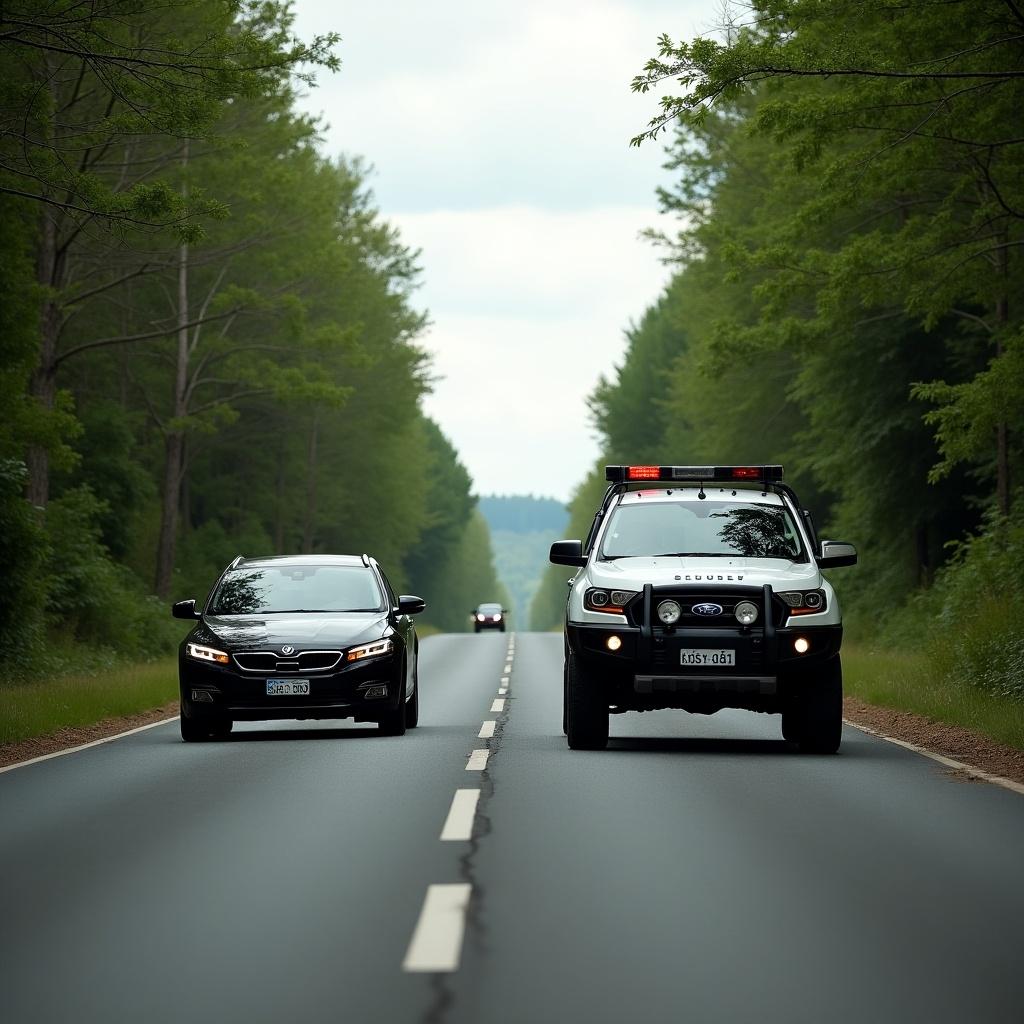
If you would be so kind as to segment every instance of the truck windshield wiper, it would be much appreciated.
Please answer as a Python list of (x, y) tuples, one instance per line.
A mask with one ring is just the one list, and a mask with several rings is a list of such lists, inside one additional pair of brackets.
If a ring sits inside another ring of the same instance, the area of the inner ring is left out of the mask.
[(650, 556), (652, 557), (735, 557), (735, 553), (707, 552), (683, 551), (678, 551), (674, 552), (665, 552)]

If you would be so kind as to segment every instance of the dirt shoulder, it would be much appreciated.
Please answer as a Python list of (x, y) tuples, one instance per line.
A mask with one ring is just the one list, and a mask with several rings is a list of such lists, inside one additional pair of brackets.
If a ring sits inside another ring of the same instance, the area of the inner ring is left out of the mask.
[(1024, 784), (1024, 752), (1001, 744), (979, 733), (960, 727), (937, 722), (914, 713), (868, 704), (855, 698), (846, 697), (844, 701), (844, 716), (848, 721), (868, 727), (884, 735), (908, 742), (990, 774)]
[(169, 719), (178, 714), (178, 702), (174, 701), (160, 708), (124, 717), (107, 719), (89, 726), (63, 728), (52, 734), (7, 744), (0, 745), (0, 768), (20, 762), (54, 753), (101, 739), (132, 729)]

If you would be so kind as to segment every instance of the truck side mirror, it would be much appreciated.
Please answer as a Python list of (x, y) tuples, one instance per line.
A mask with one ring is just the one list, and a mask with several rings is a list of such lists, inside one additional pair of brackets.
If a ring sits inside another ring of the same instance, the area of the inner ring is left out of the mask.
[(849, 543), (824, 540), (821, 544), (821, 552), (818, 558), (819, 567), (825, 569), (854, 565), (857, 561), (857, 552), (855, 546)]
[(554, 564), (582, 567), (586, 565), (587, 560), (582, 551), (582, 542), (578, 540), (561, 540), (553, 543), (550, 549), (549, 560)]

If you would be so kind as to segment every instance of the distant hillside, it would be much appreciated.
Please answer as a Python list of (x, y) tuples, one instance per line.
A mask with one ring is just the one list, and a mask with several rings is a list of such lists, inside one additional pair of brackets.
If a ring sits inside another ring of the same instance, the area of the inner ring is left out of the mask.
[(556, 499), (521, 495), (492, 495), (479, 498), (479, 507), (493, 532), (499, 530), (520, 533), (548, 532), (559, 533), (568, 521), (568, 513), (565, 505)]
[(479, 499), (479, 507), (490, 527), (492, 547), (497, 575), (511, 595), (512, 629), (528, 629), (530, 604), (547, 564), (548, 553), (551, 541), (562, 538), (568, 519), (566, 507), (555, 499), (513, 495), (509, 496), (487, 496)]

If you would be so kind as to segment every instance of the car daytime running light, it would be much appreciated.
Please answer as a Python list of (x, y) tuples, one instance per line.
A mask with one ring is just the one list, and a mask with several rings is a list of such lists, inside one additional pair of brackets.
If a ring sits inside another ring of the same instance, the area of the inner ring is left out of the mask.
[(230, 663), (230, 659), (227, 653), (219, 650), (192, 643), (186, 644), (186, 652), (189, 657), (201, 661), (226, 665)]
[(667, 600), (660, 602), (657, 608), (657, 613), (661, 622), (666, 625), (673, 625), (679, 620), (682, 611), (679, 603), (674, 600)]
[(740, 601), (736, 606), (734, 611), (736, 618), (742, 626), (747, 626), (752, 625), (757, 619), (759, 614), (759, 610), (755, 604), (749, 601)]
[(393, 641), (389, 638), (385, 638), (374, 642), (356, 647), (349, 650), (346, 655), (346, 661), (352, 662), (385, 654), (391, 651), (393, 647)]

